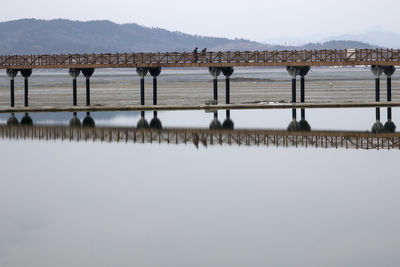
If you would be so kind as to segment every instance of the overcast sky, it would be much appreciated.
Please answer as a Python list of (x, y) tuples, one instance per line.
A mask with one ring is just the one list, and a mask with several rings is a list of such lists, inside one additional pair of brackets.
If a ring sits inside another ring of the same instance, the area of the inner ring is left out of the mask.
[(400, 6), (400, 1), (396, 0), (334, 0), (293, 0), (277, 1), (255, 0), (240, 1), (212, 0), (193, 1), (187, 0), (155, 0), (151, 1), (113, 0), (89, 0), (85, 1), (77, 0), (62, 1), (46, 0), (21, 0), (17, 3), (10, 1), (4, 1), (0, 10), (0, 18), (4, 21), (26, 18), (39, 18), (44, 19), (63, 18), (77, 20), (90, 20), (105, 19), (120, 23), (128, 23), (133, 22), (147, 26), (164, 28), (170, 30), (200, 35), (245, 38), (260, 41), (287, 36), (305, 36), (361, 32), (372, 29), (385, 29), (400, 33), (400, 18), (399, 14)]

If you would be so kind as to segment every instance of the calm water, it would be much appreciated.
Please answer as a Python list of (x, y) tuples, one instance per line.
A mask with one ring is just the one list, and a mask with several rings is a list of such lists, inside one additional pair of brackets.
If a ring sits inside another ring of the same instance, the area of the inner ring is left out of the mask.
[[(398, 150), (361, 150), (269, 147), (221, 146), (196, 147), (192, 144), (184, 145), (18, 140), (0, 140), (0, 160), (2, 167), (0, 182), (0, 266), (398, 266), (400, 262), (400, 209)], [(375, 109), (306, 109), (306, 118), (313, 130), (337, 130), (370, 131), (375, 119)], [(234, 110), (229, 114), (237, 129), (286, 129), (292, 118), (292, 110)], [(208, 128), (215, 114), (202, 111), (157, 112), (163, 127), (189, 127)], [(140, 112), (121, 112), (117, 113), (91, 113), (97, 126), (135, 127), (140, 118)], [(43, 114), (31, 113), (35, 125), (60, 124), (67, 125), (72, 117), (70, 113)], [(400, 126), (400, 109), (393, 108), (393, 122)], [(218, 119), (222, 123), (226, 117), (226, 111), (218, 111)], [(381, 109), (381, 122), (386, 123), (386, 109)], [(0, 123), (5, 123), (10, 115), (0, 114)], [(146, 119), (150, 122), (153, 112), (145, 112)], [(78, 112), (78, 116), (82, 121), (86, 114)], [(25, 114), (15, 114), (19, 121)]]

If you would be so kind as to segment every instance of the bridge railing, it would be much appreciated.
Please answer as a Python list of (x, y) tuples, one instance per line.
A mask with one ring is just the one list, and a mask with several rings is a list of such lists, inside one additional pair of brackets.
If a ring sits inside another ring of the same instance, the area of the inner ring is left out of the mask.
[(400, 62), (400, 50), (386, 49), (351, 49), (347, 50), (306, 50), (298, 51), (294, 50), (282, 51), (271, 51), (215, 52), (199, 53), (197, 61), (195, 61), (193, 53), (183, 52), (161, 53), (125, 53), (87, 54), (33, 55), (22, 55), (0, 56), (0, 67), (27, 66), (31, 67), (40, 66), (56, 66), (58, 67), (76, 65), (94, 65), (93, 67), (104, 65), (111, 66), (127, 66), (141, 64), (154, 64), (158, 65), (167, 64), (205, 64), (212, 63), (216, 64), (221, 63), (227, 64), (232, 63), (303, 63), (341, 63), (350, 61), (365, 62), (372, 62), (376, 61), (387, 62)]

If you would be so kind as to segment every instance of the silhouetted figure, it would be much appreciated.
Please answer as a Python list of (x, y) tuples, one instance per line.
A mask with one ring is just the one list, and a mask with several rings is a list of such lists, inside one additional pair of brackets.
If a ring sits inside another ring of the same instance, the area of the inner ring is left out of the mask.
[(193, 57), (194, 63), (197, 63), (198, 59), (198, 47), (196, 47), (193, 52)]
[(202, 62), (206, 61), (206, 52), (207, 48), (204, 48), (200, 53), (201, 60)]

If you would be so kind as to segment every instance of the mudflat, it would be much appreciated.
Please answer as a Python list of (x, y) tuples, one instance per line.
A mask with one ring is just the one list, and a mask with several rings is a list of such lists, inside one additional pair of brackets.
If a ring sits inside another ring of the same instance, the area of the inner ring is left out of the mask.
[[(375, 78), (368, 67), (362, 68), (345, 67), (341, 68), (321, 68), (312, 69), (306, 77), (305, 100), (310, 103), (359, 103), (375, 101)], [(284, 68), (236, 68), (234, 73), (231, 77), (231, 103), (235, 104), (276, 102), (281, 103), (289, 103), (291, 99), (291, 78)], [(213, 98), (213, 89), (212, 78), (206, 69), (163, 69), (158, 79), (158, 105), (185, 106), (202, 105)], [(140, 104), (140, 81), (134, 69), (100, 69), (95, 71), (91, 81), (91, 106), (118, 106), (122, 107)], [(29, 79), (29, 107), (63, 107), (72, 105), (72, 79), (65, 70), (40, 71), (36, 70)], [(9, 79), (4, 71), (0, 71), (0, 108), (9, 107), (10, 103)], [(19, 74), (15, 80), (15, 107), (22, 107), (24, 98), (24, 80)], [(400, 101), (400, 76), (398, 70), (392, 77), (392, 101), (396, 102)], [(146, 104), (152, 105), (153, 93), (152, 77), (148, 75), (145, 80), (145, 98)], [(85, 106), (85, 80), (82, 75), (78, 79), (78, 106)], [(218, 97), (219, 103), (225, 103), (225, 77), (221, 74), (218, 79)], [(386, 101), (386, 76), (382, 74), (380, 95), (381, 101)], [(297, 90), (297, 101), (300, 102), (300, 80), (298, 77)]]

